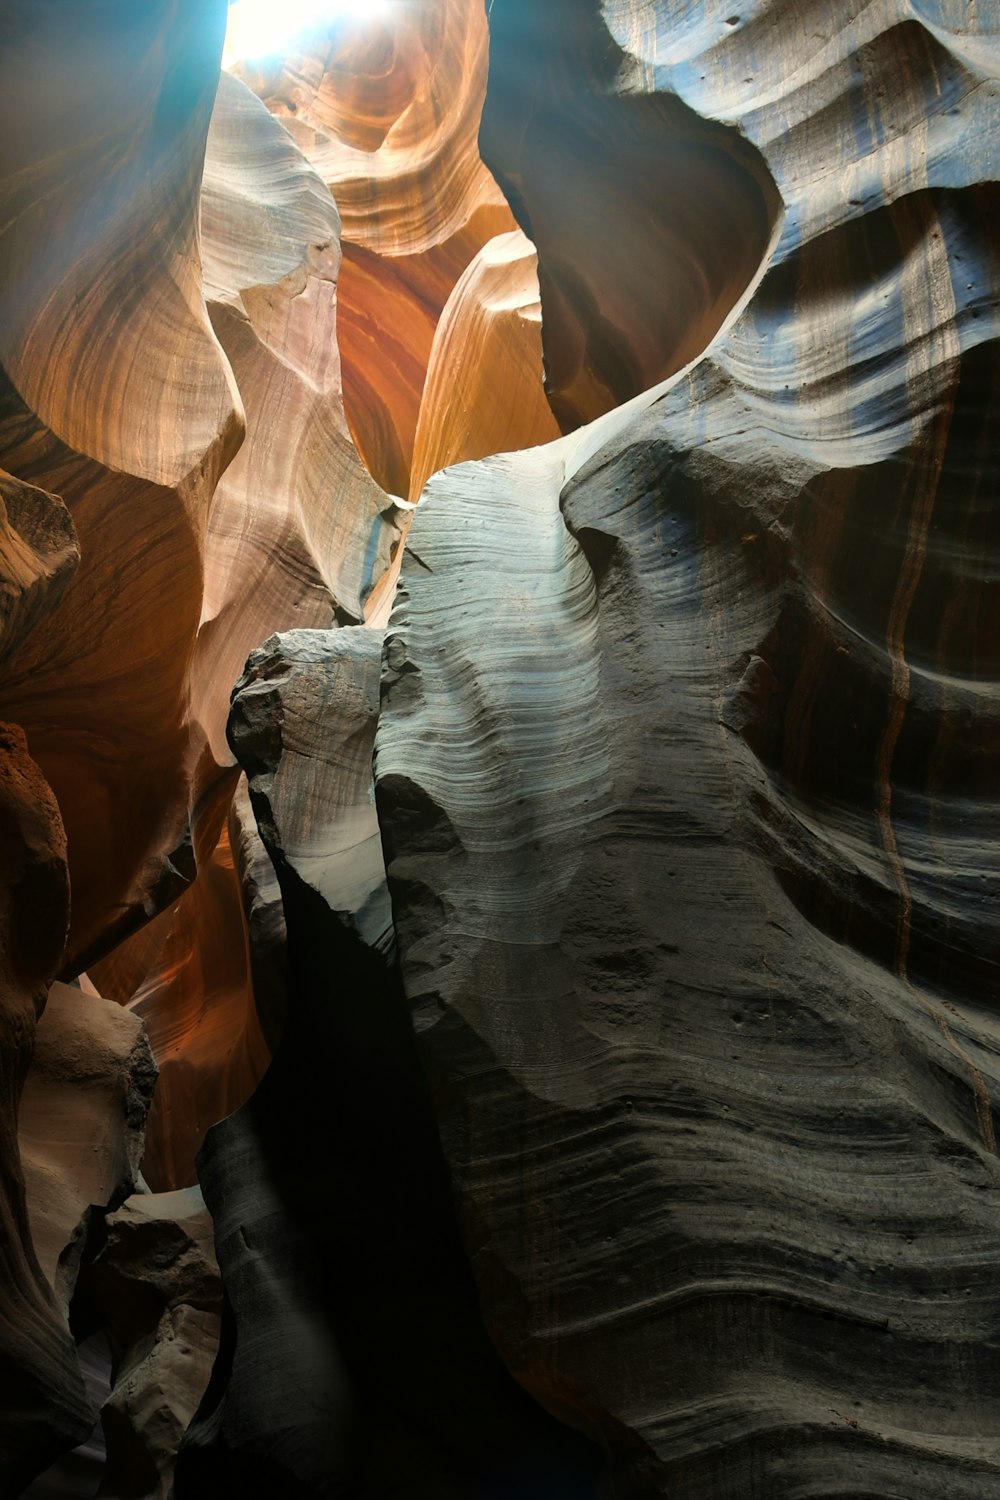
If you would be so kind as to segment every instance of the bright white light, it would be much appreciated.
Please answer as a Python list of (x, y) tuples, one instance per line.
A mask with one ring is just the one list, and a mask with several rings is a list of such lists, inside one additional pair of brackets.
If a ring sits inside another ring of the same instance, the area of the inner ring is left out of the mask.
[(336, 18), (371, 21), (385, 14), (393, 0), (237, 0), (230, 7), (222, 66), (228, 68), (238, 61), (264, 57), (280, 51), (286, 43), (311, 29)]

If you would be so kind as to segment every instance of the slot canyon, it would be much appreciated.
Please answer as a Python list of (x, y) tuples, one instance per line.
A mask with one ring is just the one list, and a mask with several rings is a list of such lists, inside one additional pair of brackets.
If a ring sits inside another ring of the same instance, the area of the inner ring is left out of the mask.
[(8, 0), (0, 9), (0, 1453), (0, 1500), (993, 1500), (1000, 1494), (1000, 226), (1000, 0), (399, 0), (321, 7), (279, 47), (226, 60), (227, 0)]

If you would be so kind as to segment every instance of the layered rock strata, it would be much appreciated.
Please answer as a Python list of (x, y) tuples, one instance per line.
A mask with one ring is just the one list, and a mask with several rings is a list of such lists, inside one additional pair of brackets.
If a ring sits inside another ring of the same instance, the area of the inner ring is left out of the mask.
[(507, 1377), (483, 1333), (450, 1208), (447, 1182), (392, 956), (387, 897), (371, 784), (371, 752), (378, 709), (381, 635), (369, 629), (278, 636), (252, 657), (234, 698), (231, 736), (248, 776), (251, 800), (281, 885), (288, 930), (289, 1006), (281, 1045), (253, 1100), (210, 1132), (199, 1160), (231, 1310), (213, 1383), (176, 1471), (178, 1500), (236, 1482), (251, 1494), (473, 1497), (510, 1493), (549, 1499), (593, 1494), (588, 1448), (544, 1416)]
[(219, 1342), (222, 1290), (213, 1244), (213, 1225), (199, 1190), (195, 1188), (163, 1194), (140, 1194), (129, 1198), (106, 1222), (106, 1241), (93, 1267), (94, 1293), (105, 1314), (114, 1356), (114, 1385), (100, 1412), (108, 1457), (98, 1493), (116, 1499), (168, 1500), (179, 1445), (207, 1387)]
[[(416, 500), (426, 476), (458, 457), (482, 456), (501, 433), (489, 407), (502, 408), (510, 447), (536, 442), (535, 405), (504, 398), (466, 409), (467, 419), (474, 410), (484, 427), (465, 452), (454, 452), (455, 427), (437, 440), (437, 422), (450, 419), (435, 403), (429, 420), (425, 393), (442, 313), (474, 259), (489, 241), (515, 228), (509, 207), (479, 155), (477, 137), (486, 83), (488, 39), (484, 9), (478, 0), (441, 0), (433, 6), (389, 6), (364, 19), (337, 18), (300, 52), (270, 64), (242, 65), (236, 70), (277, 116), (329, 186), (342, 215), (344, 254), (339, 342), (344, 363), (344, 397), (351, 430), (369, 469), (389, 491)], [(490, 353), (472, 344), (467, 369)], [(537, 380), (540, 341), (532, 344)], [(538, 297), (534, 286), (524, 300)]]
[(189, 819), (192, 783), (186, 710), (188, 668), (201, 608), (203, 540), (214, 483), (240, 443), (243, 423), (232, 374), (211, 329), (199, 286), (198, 209), (205, 139), (217, 84), (215, 46), (221, 46), (226, 7), (185, 2), (182, 6), (152, 3), (127, 28), (102, 4), (12, 6), (1, 23), (5, 62), (0, 189), (3, 229), (0, 241), (0, 464), (19, 481), (62, 500), (77, 535), (82, 561), (58, 599), (4, 667), (0, 688), (4, 716), (24, 727), (34, 756), (57, 796), (67, 833), (74, 898), (64, 972), (72, 975), (179, 891), (191, 874)]
[[(573, 15), (605, 29), (615, 91), (648, 120), (696, 109), (711, 131), (737, 120), (782, 193), (780, 237), (750, 304), (689, 371), (558, 445), (457, 468), (431, 481), (417, 515), (387, 642), (387, 695), (377, 746), (379, 805), (406, 986), (490, 1331), (507, 1364), (531, 1390), (603, 1437), (613, 1457), (608, 1483), (629, 1496), (992, 1495), (1000, 1478), (990, 1410), (997, 1374), (997, 1054), (992, 995), (998, 932), (990, 891), (996, 878), (995, 533), (990, 511), (998, 275), (994, 232), (995, 48), (973, 18), (948, 12), (809, 22), (773, 6), (674, 14), (668, 6), (579, 5), (556, 37), (544, 11), (496, 0), (490, 12), (505, 89), (543, 89), (546, 128), (532, 133), (529, 171), (518, 140), (493, 130), (490, 157), (540, 241), (544, 338), (564, 327), (566, 292), (545, 279), (544, 196), (579, 133)], [(610, 338), (581, 293), (572, 310), (591, 372), (616, 344), (641, 371), (644, 345), (624, 316)], [(601, 245), (583, 236), (558, 245), (582, 282), (602, 277)], [(697, 263), (712, 220), (715, 179), (682, 250)], [(622, 141), (618, 190), (630, 180)]]
[[(20, 1114), (44, 1205), (26, 1200), (15, 1129), (37, 1021), (55, 975), (80, 976), (146, 1021), (163, 1069), (145, 1159), (156, 1187), (187, 1183), (200, 1156), (227, 1291), (221, 1307), (196, 1203), (143, 1195), (110, 1217), (106, 1250), (81, 1270), (73, 1334), (108, 1325), (114, 1354), (106, 1493), (163, 1495), (221, 1323), (220, 1354), (176, 1470), (176, 1500), (201, 1494), (605, 1497), (746, 1500), (785, 1496), (987, 1500), (1000, 1486), (993, 1408), (997, 1376), (996, 623), (997, 46), (989, 15), (942, 1), (840, 12), (761, 0), (738, 12), (661, 0), (490, 0), (466, 0), (391, 9), (371, 32), (341, 27), (283, 67), (216, 82), (223, 3), (121, 8), (40, 0), (6, 7), (0, 163), (0, 710), (17, 725), (0, 734), (0, 1258), (0, 1491), (12, 1494), (91, 1423), (65, 1307), (76, 1266), (75, 1222), (120, 1197), (136, 1157), (118, 1141), (56, 1182), (44, 1153), (78, 1149), (45, 1036)], [(102, 1006), (83, 979), (50, 1013), (87, 1029), (68, 1074), (100, 1044)], [(229, 689), (249, 651), (276, 629), (238, 691), (231, 729), (275, 875), (266, 870), (226, 738)], [(379, 643), (405, 511), (386, 493), (422, 495), (385, 649)], [(370, 781), (380, 671), (377, 817)], [(137, 1049), (115, 1098), (149, 1072)]]

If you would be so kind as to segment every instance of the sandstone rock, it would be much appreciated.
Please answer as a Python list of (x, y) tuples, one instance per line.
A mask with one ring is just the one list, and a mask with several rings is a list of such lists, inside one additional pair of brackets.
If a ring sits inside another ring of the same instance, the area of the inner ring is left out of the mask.
[[(684, 88), (661, 83), (652, 63), (630, 56), (618, 39), (637, 27), (673, 27), (672, 5), (602, 5), (596, 0), (557, 0), (540, 8), (529, 0), (502, 0), (490, 8), (490, 73), (480, 139), (484, 158), (501, 183), (522, 228), (537, 246), (544, 315), (542, 329), (548, 397), (564, 431), (591, 420), (675, 372), (702, 352), (760, 266), (782, 203), (765, 161), (725, 110), (690, 108)], [(705, 18), (714, 41), (737, 27), (745, 34), (746, 17), (722, 17)], [(730, 61), (712, 58), (721, 93), (730, 84)]]
[(271, 1051), (276, 1047), (283, 1027), (287, 996), (286, 971), (286, 931), (280, 890), (275, 872), (259, 834), (251, 806), (245, 778), (241, 778), (234, 796), (229, 817), (229, 837), (244, 910), (254, 1002), (260, 1027)]
[(93, 1430), (87, 1439), (69, 1452), (63, 1454), (23, 1492), (23, 1500), (69, 1500), (73, 1497), (92, 1496), (96, 1493), (104, 1467), (106, 1455), (102, 1429), (97, 1414), (110, 1390), (111, 1354), (106, 1334), (101, 1329), (77, 1344), (77, 1353), (88, 1399), (95, 1417)]
[(246, 412), (247, 441), (217, 485), (206, 530), (201, 617), (190, 672), (190, 756), (196, 763), (193, 792), (200, 795), (196, 882), (167, 911), (93, 970), (104, 990), (146, 1020), (161, 1072), (147, 1136), (146, 1175), (153, 1188), (166, 1189), (195, 1182), (194, 1157), (208, 1126), (243, 1103), (265, 1069), (269, 1055), (252, 995), (241, 899), (224, 825), (235, 781), (224, 733), (230, 690), (251, 648), (277, 628), (360, 619), (368, 592), (388, 567), (397, 532), (393, 502), (366, 473), (350, 441), (342, 411), (336, 325), (339, 218), (329, 193), (280, 125), (240, 82), (223, 75), (208, 137), (201, 207), (203, 285), (216, 330), (234, 371)]
[(33, 1248), (67, 1318), (92, 1208), (115, 1208), (135, 1188), (143, 1149), (144, 1125), (157, 1074), (141, 1020), (110, 1001), (84, 994), (81, 990), (57, 982), (50, 990), (38, 1028), (33, 1059), (21, 1098), (18, 1133)]
[(107, 1242), (94, 1267), (96, 1294), (106, 1314), (115, 1354), (115, 1383), (101, 1413), (107, 1449), (107, 1464), (98, 1493), (109, 1500), (168, 1500), (179, 1444), (208, 1383), (219, 1340), (222, 1290), (214, 1252), (212, 1222), (198, 1188), (174, 1192), (132, 1196), (107, 1221)]
[(488, 41), (483, 6), (476, 0), (443, 0), (433, 6), (394, 6), (362, 23), (336, 17), (302, 53), (268, 63), (241, 66), (236, 70), (278, 116), (331, 189), (343, 220), (344, 263), (342, 268), (339, 330), (346, 408), (355, 441), (370, 470), (390, 492), (416, 499), (419, 492), (411, 478), (415, 432), (438, 319), (459, 278), (487, 240), (514, 228), (513, 218), (496, 184), (478, 156), (477, 137), (486, 79)]
[(260, 832), (281, 882), (284, 875), (296, 879), (320, 897), (341, 924), (388, 961), (394, 956), (394, 939), (372, 783), (371, 760), (378, 714), (382, 632), (368, 629), (343, 631), (295, 631), (271, 638), (249, 658), (246, 671), (235, 689), (229, 735), (247, 773), (250, 799)]
[(199, 1161), (233, 1320), (225, 1329), (215, 1381), (181, 1456), (175, 1485), (178, 1500), (237, 1483), (251, 1493), (403, 1495), (441, 1499), (509, 1492), (548, 1498), (591, 1495), (589, 1452), (537, 1410), (507, 1378), (482, 1332), (450, 1209), (447, 1184), (393, 963), (371, 785), (371, 754), (378, 704), (381, 633), (352, 629), (279, 635), (254, 654), (234, 698), (230, 735), (248, 775), (251, 799), (281, 883), (288, 933), (289, 1006), (284, 1033), (271, 1067), (250, 1102), (209, 1133)]
[(532, 244), (518, 230), (490, 240), (468, 266), (449, 297), (435, 331), (415, 437), (411, 493), (419, 497), (432, 473), (459, 461), (532, 446), (558, 438), (558, 429), (542, 390), (541, 323), (536, 256)]
[(59, 1452), (88, 1436), (93, 1422), (68, 1326), (40, 1266), (32, 1243), (17, 1141), (18, 1106), (33, 1047), (36, 1022), (61, 954), (69, 916), (65, 837), (54, 796), (26, 749), (24, 735), (17, 726), (1, 725), (0, 732), (0, 1054), (0, 1258), (3, 1270), (0, 1304), (0, 1493), (14, 1495)]
[(194, 1159), (207, 1127), (239, 1105), (252, 1091), (270, 1058), (252, 999), (241, 893), (225, 831), (216, 849), (178, 902), (162, 913), (92, 970), (102, 989), (144, 1021), (160, 1073), (146, 1131), (143, 1171), (148, 1183), (157, 1191), (195, 1183)]
[[(377, 743), (378, 794), (404, 977), (490, 1333), (519, 1380), (604, 1440), (614, 1457), (605, 1482), (631, 1497), (992, 1496), (1000, 1477), (989, 1412), (996, 1378), (996, 1103), (1000, 1077), (991, 995), (998, 926), (985, 891), (997, 872), (995, 658), (980, 625), (995, 612), (994, 536), (981, 499), (995, 479), (985, 435), (995, 407), (997, 272), (993, 187), (994, 52), (973, 16), (940, 10), (896, 24), (883, 10), (822, 24), (768, 5), (732, 16), (634, 4), (578, 5), (555, 36), (546, 10), (495, 0), (490, 19), (512, 69), (545, 82), (545, 128), (496, 138), (489, 155), (539, 240), (546, 358), (550, 301), (535, 183), (559, 181), (598, 104), (577, 99), (574, 20), (609, 29), (611, 93), (671, 92), (710, 122), (740, 122), (785, 200), (779, 240), (752, 299), (694, 367), (557, 445), (451, 469), (426, 487), (387, 640), (387, 693)], [(617, 346), (580, 296), (574, 314), (591, 372)], [(733, 267), (753, 241), (718, 237)], [(700, 264), (701, 221), (678, 254)]]
[(217, 477), (240, 443), (243, 419), (233, 377), (211, 329), (201, 294), (197, 240), (199, 185), (227, 7), (156, 0), (127, 26), (104, 5), (14, 4), (1, 22), (5, 69), (0, 161), (0, 386), (0, 462), (17, 480), (61, 497), (72, 518), (83, 559), (56, 607), (36, 626), (0, 679), (4, 716), (25, 728), (36, 760), (56, 793), (69, 840), (74, 899), (66, 971), (71, 974), (165, 902), (191, 875), (179, 866), (188, 837), (190, 771), (187, 762), (187, 672), (202, 600), (201, 555), (209, 499)]
[[(216, 83), (223, 3), (120, 7), (18, 0), (0, 18), (0, 464), (0, 704), (17, 729), (0, 742), (0, 1258), (0, 1489), (11, 1493), (88, 1426), (73, 1342), (32, 1248), (14, 1129), (37, 1014), (54, 975), (91, 970), (101, 990), (144, 1016), (164, 1067), (147, 1157), (156, 1185), (193, 1181), (197, 1140), (218, 1115), (201, 1157), (227, 1288), (219, 1357), (177, 1470), (176, 1495), (583, 1496), (595, 1492), (589, 1435), (606, 1453), (601, 1498), (991, 1500), (1000, 1485), (995, 1429), (997, 1196), (996, 625), (997, 48), (989, 10), (937, 1), (850, 9), (640, 0), (458, 0), (393, 8), (372, 32), (346, 27), (292, 61)], [(212, 1278), (189, 1230), (130, 1206), (105, 1263), (121, 1379), (109, 1415), (109, 1494), (160, 1494), (210, 1358)], [(377, 807), (395, 915), (389, 924), (369, 781), (380, 641), (408, 506), (391, 495), (423, 496), (384, 653)], [(281, 891), (263, 870), (225, 733), (229, 690), (248, 653), (276, 630), (237, 695), (232, 726)], [(55, 789), (69, 835), (74, 917), (69, 941), (60, 813), (27, 747)], [(535, 385), (540, 350), (559, 441)]]

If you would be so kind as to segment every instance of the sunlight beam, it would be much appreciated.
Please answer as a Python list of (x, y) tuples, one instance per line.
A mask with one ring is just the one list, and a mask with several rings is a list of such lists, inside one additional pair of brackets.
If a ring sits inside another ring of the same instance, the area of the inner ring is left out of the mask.
[(222, 66), (229, 69), (237, 62), (271, 56), (301, 36), (337, 18), (359, 23), (377, 20), (388, 11), (391, 0), (236, 0), (230, 6)]

